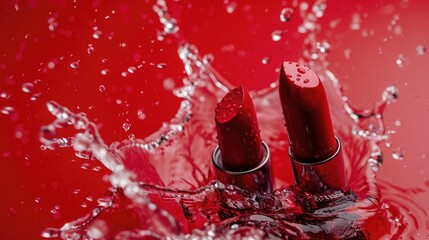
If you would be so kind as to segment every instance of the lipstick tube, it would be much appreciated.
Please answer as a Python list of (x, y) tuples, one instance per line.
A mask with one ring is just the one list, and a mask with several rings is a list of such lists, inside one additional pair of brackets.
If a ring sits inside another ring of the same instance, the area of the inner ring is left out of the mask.
[(341, 148), (341, 142), (336, 136), (337, 148), (335, 152), (332, 156), (320, 161), (311, 163), (303, 162), (296, 158), (289, 147), (289, 155), (291, 159), (295, 182), (299, 186), (305, 191), (312, 194), (317, 203), (329, 202), (344, 196), (344, 193), (348, 191), (348, 187), (344, 167), (344, 163)]
[(290, 142), (289, 150), (295, 182), (302, 190), (312, 195), (318, 205), (335, 200), (343, 196), (348, 191), (348, 187), (341, 148), (341, 142), (334, 134), (328, 103), (324, 87), (316, 73), (306, 66), (295, 62), (284, 62), (281, 69), (280, 76), (279, 91), (281, 103)]
[(218, 180), (226, 184), (233, 184), (241, 188), (249, 191), (262, 193), (272, 191), (272, 180), (270, 174), (270, 162), (271, 154), (268, 146), (261, 138), (255, 109), (251, 98), (248, 92), (243, 87), (239, 87), (232, 90), (224, 96), (217, 106), (215, 116), (216, 128), (219, 144), (213, 151), (212, 160), (214, 173)]
[(214, 173), (218, 180), (224, 183), (231, 184), (238, 186), (249, 191), (254, 192), (264, 193), (272, 191), (272, 181), (270, 171), (270, 167), (271, 155), (270, 150), (268, 146), (265, 142), (262, 142), (263, 156), (261, 163), (257, 166), (251, 169), (243, 171), (231, 171), (226, 169), (223, 163), (222, 157), (220, 151), (219, 145), (217, 145), (213, 152), (212, 156), (212, 160), (214, 168)]

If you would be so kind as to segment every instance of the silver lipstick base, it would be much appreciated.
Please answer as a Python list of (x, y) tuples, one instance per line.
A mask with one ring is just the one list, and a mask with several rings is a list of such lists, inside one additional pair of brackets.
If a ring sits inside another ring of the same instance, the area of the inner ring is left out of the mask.
[(324, 160), (314, 163), (304, 163), (299, 161), (299, 159), (295, 159), (291, 153), (289, 148), (289, 154), (291, 159), (294, 176), (296, 184), (303, 190), (308, 193), (312, 194), (317, 203), (324, 203), (333, 201), (342, 197), (349, 190), (345, 172), (344, 162), (341, 147), (341, 143), (339, 139), (335, 137), (337, 144), (337, 150), (334, 155)]
[(263, 193), (272, 192), (272, 185), (273, 181), (271, 177), (270, 162), (271, 158), (271, 154), (267, 144), (264, 142), (262, 142), (263, 148), (263, 158), (260, 164), (255, 168), (244, 171), (232, 171), (226, 170), (222, 163), (222, 157), (221, 157), (219, 145), (214, 149), (212, 157), (213, 167), (216, 178), (220, 181), (225, 184), (232, 184), (249, 191)]

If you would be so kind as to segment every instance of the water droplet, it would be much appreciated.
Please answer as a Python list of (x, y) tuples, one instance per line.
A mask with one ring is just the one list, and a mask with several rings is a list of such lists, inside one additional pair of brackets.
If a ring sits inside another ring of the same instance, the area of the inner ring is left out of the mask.
[(99, 90), (100, 92), (104, 92), (106, 88), (105, 87), (104, 85), (99, 85)]
[(282, 39), (283, 31), (279, 30), (276, 30), (272, 32), (271, 36), (273, 41), (278, 41)]
[(30, 92), (34, 91), (34, 87), (33, 83), (27, 82), (25, 83), (23, 83), (22, 86), (22, 91), (26, 93), (30, 93)]
[(70, 67), (74, 69), (80, 68), (79, 67), (79, 61), (75, 61), (75, 62), (70, 63)]
[(309, 79), (306, 79), (302, 82), (307, 83), (309, 82)]
[(404, 152), (402, 148), (401, 147), (397, 147), (397, 149), (396, 147), (392, 153), (392, 157), (396, 160), (403, 160), (404, 158)]
[(128, 45), (124, 42), (122, 43), (121, 43), (118, 45), (122, 48), (124, 48)]
[[(302, 74), (306, 73), (306, 70), (302, 68), (298, 68), (297, 71)], [(300, 76), (299, 73), (298, 75)]]
[(402, 125), (400, 124), (402, 124), (400, 120), (395, 120), (394, 123), (394, 125), (398, 127)]
[(268, 64), (270, 60), (270, 58), (268, 57), (264, 57), (262, 60), (262, 64)]
[(215, 57), (211, 54), (208, 54), (204, 55), (203, 59), (203, 63), (205, 64), (209, 64), (213, 62), (214, 58)]
[(234, 12), (236, 10), (237, 4), (236, 2), (231, 2), (227, 4), (226, 7), (227, 12), (230, 14)]
[(36, 197), (35, 199), (35, 203), (40, 203), (41, 199), (40, 197)]
[(135, 135), (133, 134), (129, 134), (128, 137), (129, 140), (134, 140), (135, 139)]
[(318, 1), (313, 5), (312, 10), (315, 15), (320, 18), (321, 17), (323, 16), (325, 11), (327, 7), (327, 5), (325, 1)]
[(350, 58), (352, 54), (352, 53), (351, 49), (348, 48), (344, 50), (344, 55), (346, 59), (350, 59)]
[(100, 73), (103, 75), (107, 75), (109, 73), (109, 69), (103, 69), (103, 71), (102, 69)]
[(166, 67), (166, 64), (164, 63), (160, 63), (156, 65), (156, 67), (162, 69)]
[(128, 72), (132, 74), (136, 72), (137, 70), (137, 68), (133, 66), (130, 66), (127, 70)]
[(426, 54), (427, 50), (426, 45), (424, 44), (419, 44), (416, 48), (417, 55), (422, 56)]
[(85, 203), (81, 203), (81, 207), (83, 208), (87, 208), (87, 204)]
[(122, 126), (125, 131), (126, 132), (130, 130), (131, 126), (131, 124), (129, 123), (123, 123), (123, 125)]
[(398, 97), (398, 90), (396, 86), (389, 86), (383, 91), (382, 98), (385, 101), (389, 104), (396, 101)]
[(3, 107), (0, 111), (2, 114), (7, 115), (11, 114), (14, 110), (14, 108), (9, 106), (5, 106), (7, 107)]
[(400, 68), (404, 68), (407, 63), (408, 65), (408, 59), (405, 55), (401, 54), (399, 55), (398, 56), (395, 62), (396, 62), (396, 63)]
[(94, 32), (92, 36), (94, 39), (100, 39), (102, 34), (102, 32), (98, 30)]
[(48, 63), (47, 66), (50, 70), (51, 69), (55, 68), (55, 63), (51, 61), (51, 62)]
[(146, 118), (146, 114), (144, 113), (143, 109), (138, 109), (137, 114), (138, 119), (143, 120)]
[(167, 78), (163, 81), (163, 85), (164, 89), (169, 90), (173, 90), (175, 86), (175, 83), (173, 79), (171, 78)]
[(95, 50), (93, 46), (93, 44), (88, 44), (87, 53), (89, 54), (93, 54)]
[(283, 22), (287, 22), (292, 18), (293, 10), (294, 9), (288, 8), (283, 8), (281, 11), (280, 16), (280, 20)]

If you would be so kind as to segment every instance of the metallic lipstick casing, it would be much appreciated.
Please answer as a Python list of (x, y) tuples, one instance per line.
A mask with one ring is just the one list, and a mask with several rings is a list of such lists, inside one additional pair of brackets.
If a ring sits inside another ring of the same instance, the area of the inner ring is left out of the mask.
[(305, 191), (312, 194), (317, 202), (321, 203), (325, 202), (329, 202), (345, 195), (343, 194), (348, 191), (348, 187), (344, 167), (344, 162), (342, 153), (340, 140), (336, 136), (336, 139), (338, 146), (335, 154), (328, 158), (319, 162), (311, 163), (302, 162), (298, 159), (294, 157), (289, 148), (289, 155), (291, 159), (295, 182), (299, 186)]
[(312, 195), (318, 204), (322, 204), (342, 197), (348, 190), (348, 186), (345, 171), (343, 156), (341, 150), (341, 142), (334, 134), (328, 103), (324, 87), (316, 73), (306, 66), (295, 62), (284, 62), (280, 72), (279, 94), (290, 142), (289, 150), (295, 182), (302, 190)]
[(214, 149), (212, 159), (214, 173), (218, 180), (226, 184), (233, 184), (243, 189), (253, 192), (272, 192), (272, 181), (270, 171), (270, 164), (271, 154), (268, 145), (262, 141), (256, 113), (254, 105), (250, 95), (244, 87), (237, 87), (226, 94), (218, 104), (216, 110), (215, 118), (218, 141), (218, 146)]
[(212, 160), (214, 168), (214, 172), (217, 179), (223, 183), (229, 184), (233, 184), (242, 188), (249, 191), (254, 192), (264, 193), (272, 191), (272, 182), (270, 171), (270, 167), (271, 155), (270, 150), (268, 146), (265, 142), (262, 142), (263, 150), (263, 156), (262, 160), (259, 165), (251, 169), (243, 171), (234, 171), (226, 170), (223, 164), (221, 155), (219, 145), (213, 150)]

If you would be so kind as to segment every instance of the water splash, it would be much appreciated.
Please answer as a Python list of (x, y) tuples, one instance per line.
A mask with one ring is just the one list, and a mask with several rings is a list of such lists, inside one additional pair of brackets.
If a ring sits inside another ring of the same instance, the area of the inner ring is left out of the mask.
[[(142, 238), (146, 237), (179, 239), (210, 238), (215, 237), (229, 239), (250, 237), (263, 239), (270, 238), (368, 238), (366, 231), (375, 232), (381, 236), (397, 236), (418, 228), (417, 216), (406, 213), (407, 206), (412, 206), (415, 213), (422, 212), (425, 217), (427, 212), (412, 204), (412, 200), (406, 199), (407, 205), (390, 199), (404, 199), (400, 189), (383, 182), (376, 181), (375, 176), (384, 161), (380, 145), (389, 138), (383, 119), (383, 113), (387, 105), (396, 101), (399, 92), (395, 86), (387, 87), (373, 109), (360, 109), (353, 106), (348, 99), (338, 79), (329, 69), (325, 57), (330, 53), (330, 44), (325, 40), (319, 40), (317, 34), (320, 29), (317, 19), (323, 17), (327, 2), (318, 0), (311, 4), (304, 2), (299, 3), (299, 11), (303, 22), (297, 30), (306, 36), (302, 61), (313, 67), (319, 74), (327, 89), (328, 96), (341, 106), (334, 109), (344, 109), (350, 118), (340, 121), (343, 125), (337, 132), (344, 141), (348, 176), (359, 176), (350, 179), (351, 192), (340, 199), (318, 208), (314, 198), (293, 186), (276, 190), (273, 194), (253, 194), (233, 186), (214, 181), (209, 167), (210, 151), (216, 142), (213, 132), (212, 110), (220, 96), (231, 89), (231, 85), (215, 71), (205, 57), (201, 57), (196, 47), (184, 41), (178, 48), (178, 54), (183, 62), (187, 77), (183, 79), (184, 87), (178, 88), (171, 87), (175, 96), (181, 99), (181, 104), (174, 118), (144, 140), (132, 138), (106, 146), (96, 127), (83, 113), (75, 113), (53, 101), (47, 103), (47, 108), (56, 119), (52, 123), (41, 128), (40, 135), (43, 149), (54, 150), (65, 147), (72, 147), (78, 157), (97, 160), (113, 172), (108, 178), (113, 187), (106, 196), (98, 200), (99, 205), (82, 218), (68, 223), (59, 229), (49, 228), (43, 232), (42, 237), (60, 237), (64, 239), (81, 238)], [(269, 88), (256, 92), (252, 92), (264, 137), (273, 149), (279, 151), (287, 146), (285, 131), (278, 130), (283, 124), (281, 116), (275, 109), (280, 109), (277, 93), (277, 86), (274, 82)], [(158, 37), (178, 33), (177, 21), (169, 15), (165, 1), (158, 0), (154, 8), (165, 28)], [(128, 212), (131, 219), (136, 219), (136, 225), (125, 227), (111, 234), (106, 231), (114, 226), (105, 216), (116, 216), (115, 212)], [(73, 136), (59, 137), (57, 131), (70, 126), (77, 131)], [(339, 111), (333, 113), (333, 118), (338, 120), (344, 117)], [(374, 227), (388, 223), (389, 229), (374, 229)], [(144, 110), (138, 110), (139, 119), (144, 119)], [(164, 68), (166, 64), (157, 64), (157, 68)], [(124, 130), (128, 131), (131, 127), (125, 124)], [(183, 169), (189, 169), (191, 173), (183, 173)], [(169, 169), (162, 172), (156, 169)], [(416, 188), (413, 193), (422, 191)], [(361, 24), (357, 20), (353, 24)]]

